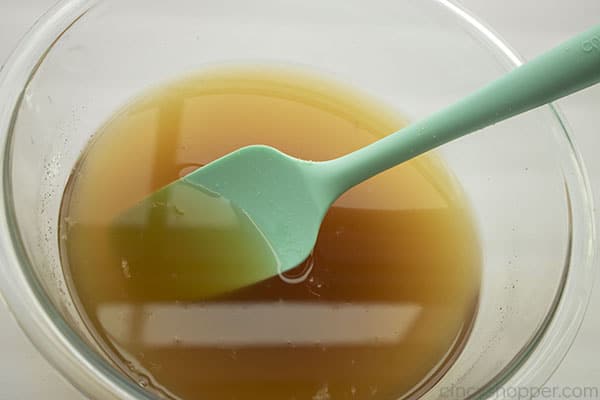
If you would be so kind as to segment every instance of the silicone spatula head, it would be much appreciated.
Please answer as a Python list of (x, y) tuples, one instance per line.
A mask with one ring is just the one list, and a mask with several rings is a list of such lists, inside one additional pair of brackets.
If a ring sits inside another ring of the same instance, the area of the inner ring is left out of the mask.
[[(190, 299), (214, 296), (256, 283), (284, 272), (302, 263), (309, 255), (315, 243), (321, 222), (330, 204), (331, 196), (325, 196), (315, 189), (313, 172), (316, 164), (291, 157), (267, 146), (253, 146), (241, 149), (213, 162), (162, 188), (119, 216), (112, 227), (115, 246), (133, 273), (139, 268), (149, 268), (153, 265), (164, 265), (164, 270), (153, 271), (157, 285), (165, 286), (173, 274), (186, 275), (186, 280), (172, 285), (177, 297)], [(148, 248), (153, 248), (152, 257), (161, 259), (145, 260)]]

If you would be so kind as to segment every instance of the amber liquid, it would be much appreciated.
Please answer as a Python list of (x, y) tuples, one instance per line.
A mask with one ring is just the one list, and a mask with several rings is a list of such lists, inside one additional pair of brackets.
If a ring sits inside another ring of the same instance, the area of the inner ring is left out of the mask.
[[(146, 196), (200, 166), (245, 145), (268, 144), (303, 160), (327, 160), (351, 152), (403, 127), (404, 121), (383, 105), (348, 87), (295, 70), (257, 67), (229, 67), (203, 72), (150, 91), (123, 109), (98, 132), (73, 173), (64, 195), (61, 219), (61, 254), (74, 299), (98, 342), (115, 364), (142, 386), (167, 398), (260, 400), (395, 399), (416, 394), (434, 383), (453, 361), (470, 329), (478, 301), (481, 258), (475, 228), (461, 189), (434, 154), (422, 156), (386, 172), (350, 190), (336, 202), (324, 220), (314, 252), (305, 264), (289, 272), (226, 295), (204, 297), (197, 271), (211, 268), (209, 257), (188, 268), (165, 258), (159, 239), (144, 248), (143, 265), (130, 263), (131, 249), (115, 244), (114, 219)], [(242, 265), (252, 258), (252, 244), (243, 249), (223, 236), (206, 234), (197, 253), (228, 254)], [(148, 220), (146, 229), (160, 239), (162, 226)]]

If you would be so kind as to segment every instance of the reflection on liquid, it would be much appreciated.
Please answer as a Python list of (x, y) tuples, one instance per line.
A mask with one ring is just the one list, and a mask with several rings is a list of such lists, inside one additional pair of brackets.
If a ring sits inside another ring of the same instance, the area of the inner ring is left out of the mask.
[(104, 127), (72, 176), (62, 204), (62, 260), (73, 283), (70, 287), (99, 342), (122, 370), (148, 389), (158, 390), (162, 397), (221, 400), (300, 400), (397, 399), (425, 382), (431, 383), (449, 366), (467, 333), (476, 307), (479, 287), (480, 257), (476, 234), (461, 191), (434, 155), (423, 156), (390, 170), (350, 190), (334, 205), (324, 220), (312, 257), (294, 270), (223, 295), (210, 296), (220, 271), (235, 271), (269, 259), (267, 250), (259, 243), (241, 239), (252, 228), (222, 199), (200, 198), (201, 208), (175, 193), (115, 226), (114, 220), (150, 194), (203, 164), (249, 144), (267, 144), (304, 160), (327, 160), (346, 154), (400, 128), (404, 123), (385, 107), (337, 85), (291, 71), (244, 68), (206, 73), (156, 90), (124, 110)]
[[(292, 343), (297, 346), (313, 346), (317, 344), (328, 346), (369, 345), (384, 345), (401, 341), (406, 332), (412, 328), (414, 321), (418, 318), (420, 309), (419, 305), (403, 304), (356, 304), (282, 303), (245, 303), (154, 304), (147, 303), (139, 306), (125, 303), (103, 304), (98, 310), (99, 321), (108, 332), (115, 332), (113, 338), (123, 344), (137, 343), (146, 347), (169, 347), (176, 344), (187, 347), (210, 347), (215, 346), (242, 347), (285, 346)], [(130, 320), (134, 312), (146, 316), (140, 330), (124, 325), (121, 321)]]
[(250, 285), (277, 274), (278, 268), (277, 257), (267, 240), (245, 212), (217, 194), (185, 181), (177, 181), (151, 195), (119, 215), (111, 226), (111, 242), (115, 253), (121, 256), (122, 263), (127, 263), (130, 278), (144, 276), (144, 285), (141, 289), (147, 292), (161, 293), (161, 297), (199, 300), (226, 293)]

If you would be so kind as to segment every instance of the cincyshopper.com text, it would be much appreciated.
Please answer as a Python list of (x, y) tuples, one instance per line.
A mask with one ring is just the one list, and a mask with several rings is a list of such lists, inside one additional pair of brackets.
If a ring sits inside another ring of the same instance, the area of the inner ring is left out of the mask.
[[(585, 400), (600, 399), (600, 391), (599, 387), (589, 386), (543, 386), (541, 387), (504, 387), (499, 389), (487, 398), (492, 399), (522, 400), (529, 399), (581, 399)], [(478, 388), (473, 388), (456, 386), (445, 387), (440, 389), (440, 398), (449, 400), (465, 398), (475, 393)]]

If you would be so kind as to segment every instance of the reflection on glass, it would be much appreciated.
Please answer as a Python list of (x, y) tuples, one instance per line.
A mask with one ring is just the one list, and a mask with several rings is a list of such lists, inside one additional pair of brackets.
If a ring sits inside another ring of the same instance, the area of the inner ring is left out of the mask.
[[(403, 304), (287, 303), (282, 302), (268, 303), (224, 303), (170, 304), (144, 304), (140, 306), (125, 303), (103, 304), (98, 310), (99, 321), (106, 330), (114, 333), (114, 339), (123, 344), (137, 344), (149, 348), (170, 347), (176, 345), (188, 347), (208, 347), (215, 346), (238, 347), (269, 347), (286, 346), (292, 343), (297, 346), (316, 346), (388, 345), (400, 342), (407, 331), (411, 329), (420, 312), (419, 305)], [(122, 323), (122, 319), (128, 321), (135, 312), (149, 317), (144, 319), (141, 329), (135, 329)]]
[(277, 274), (279, 261), (267, 240), (245, 212), (217, 194), (183, 181), (176, 181), (126, 210), (114, 220), (110, 229), (111, 241), (115, 253), (120, 254), (122, 264), (127, 266), (127, 273), (132, 277), (145, 280), (139, 290), (160, 293), (160, 298), (204, 299), (250, 285)]

